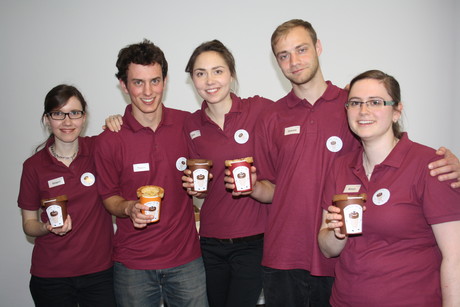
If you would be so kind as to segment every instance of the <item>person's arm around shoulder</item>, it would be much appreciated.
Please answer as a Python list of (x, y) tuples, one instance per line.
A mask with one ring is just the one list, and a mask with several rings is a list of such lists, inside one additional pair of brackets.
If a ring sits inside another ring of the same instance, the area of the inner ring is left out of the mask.
[(458, 180), (450, 184), (452, 188), (460, 188), (460, 162), (458, 158), (448, 149), (444, 147), (440, 147), (436, 152), (437, 155), (444, 156), (444, 158), (433, 162), (428, 165), (429, 169), (431, 170), (430, 173), (431, 176), (438, 176), (438, 180), (442, 181), (453, 180)]
[(251, 166), (251, 179), (253, 187), (252, 191), (246, 192), (234, 192), (235, 186), (235, 182), (231, 174), (230, 170), (226, 169), (225, 172), (224, 182), (227, 189), (232, 191), (232, 196), (246, 196), (248, 195), (258, 201), (262, 203), (271, 203), (273, 199), (274, 192), (276, 185), (271, 182), (267, 180), (262, 180), (258, 181), (257, 179), (256, 168), (253, 166)]
[(327, 211), (323, 210), (322, 224), (318, 236), (318, 241), (320, 249), (324, 256), (328, 258), (335, 257), (339, 255), (345, 246), (347, 240), (347, 236), (340, 233), (340, 227), (343, 226), (342, 215), (338, 213), (341, 211), (338, 207), (333, 206), (329, 206)]
[(63, 227), (53, 228), (52, 227), (49, 222), (45, 223), (39, 221), (39, 210), (29, 210), (21, 209), (23, 228), (24, 233), (29, 236), (34, 237), (38, 237), (46, 235), (52, 233), (56, 235), (63, 236), (72, 230), (72, 222), (69, 214), (65, 220)]
[(105, 121), (105, 125), (102, 126), (103, 130), (109, 129), (110, 131), (115, 132), (119, 132), (121, 129), (121, 127), (123, 124), (122, 116), (118, 114), (116, 115), (112, 115), (106, 118)]
[(141, 210), (146, 210), (150, 209), (147, 206), (143, 205), (136, 200), (127, 200), (120, 196), (114, 195), (103, 200), (103, 203), (106, 209), (112, 214), (119, 218), (130, 218), (135, 228), (145, 228), (152, 218), (148, 216), (141, 213)]
[(437, 243), (442, 255), (441, 269), (440, 271), (441, 277), (442, 307), (460, 306), (460, 221), (453, 221), (451, 222), (441, 223), (432, 225), (432, 227)]

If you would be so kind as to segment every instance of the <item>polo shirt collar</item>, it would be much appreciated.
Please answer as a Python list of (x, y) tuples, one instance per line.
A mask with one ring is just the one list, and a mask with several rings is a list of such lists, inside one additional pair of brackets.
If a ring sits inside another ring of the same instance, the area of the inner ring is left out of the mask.
[[(232, 105), (230, 110), (229, 113), (241, 113), (243, 108), (242, 103), (242, 99), (233, 93), (230, 93), (230, 94), (232, 101)], [(203, 122), (210, 121), (210, 120), (205, 111), (208, 106), (206, 101), (204, 100), (201, 105), (201, 118)]]
[[(132, 114), (132, 105), (130, 104), (125, 108), (125, 112), (123, 118), (124, 125), (126, 124), (132, 131), (137, 132), (147, 127), (142, 126)], [(158, 127), (159, 127), (163, 125), (169, 125), (173, 124), (172, 120), (169, 115), (169, 110), (162, 104), (161, 103), (162, 113), (162, 118)]]
[[(86, 144), (83, 140), (82, 142), (82, 137), (78, 136), (78, 144), (79, 148), (78, 150), (77, 157), (80, 156), (88, 156), (92, 155), (91, 149)], [(46, 142), (46, 143), (43, 149), (45, 157), (45, 159), (47, 159), (50, 164), (54, 163), (53, 157), (54, 158), (49, 150), (49, 147), (55, 143), (55, 141), (54, 137), (50, 137)]]
[[(406, 156), (413, 144), (413, 143), (408, 137), (407, 132), (403, 132), (401, 137), (399, 141), (390, 153), (380, 165), (383, 165), (396, 168), (400, 168), (405, 156)], [(350, 162), (350, 167), (356, 171), (358, 171), (363, 168), (363, 157), (362, 159), (364, 149), (361, 147), (358, 154), (355, 155), (354, 159)]]
[[(338, 98), (341, 92), (341, 89), (334, 85), (333, 85), (331, 81), (326, 81), (327, 87), (325, 91), (315, 104), (322, 101), (327, 102), (335, 102)], [(291, 90), (286, 97), (287, 99), (287, 103), (290, 108), (292, 108), (303, 102), (306, 99), (302, 99), (296, 96), (293, 89), (291, 89)]]

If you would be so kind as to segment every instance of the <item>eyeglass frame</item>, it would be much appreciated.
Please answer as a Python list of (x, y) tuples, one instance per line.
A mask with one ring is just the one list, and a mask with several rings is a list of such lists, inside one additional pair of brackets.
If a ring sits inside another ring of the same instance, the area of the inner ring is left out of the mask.
[[(58, 111), (54, 111), (46, 113), (47, 116), (54, 120), (65, 120), (66, 116), (70, 119), (78, 119), (82, 118), (85, 114), (85, 111), (81, 110), (72, 110), (74, 111), (66, 112)], [(55, 113), (62, 113), (64, 117), (62, 118), (55, 118), (54, 119), (53, 114), (57, 114)], [(81, 115), (78, 117), (71, 117), (72, 112), (73, 113), (77, 113)]]
[[(398, 103), (394, 101), (386, 101), (382, 99), (378, 98), (373, 98), (375, 99), (370, 99), (366, 101), (353, 101), (351, 100), (346, 102), (345, 104), (345, 108), (349, 110), (350, 109), (357, 109), (358, 107), (361, 108), (363, 104), (366, 104), (366, 107), (369, 108), (373, 109), (378, 108), (385, 106), (392, 106)], [(383, 103), (382, 105), (378, 104), (379, 105), (372, 105), (369, 103), (373, 101), (382, 101)], [(359, 103), (360, 104), (355, 106), (351, 106), (350, 104), (351, 102), (355, 103)]]

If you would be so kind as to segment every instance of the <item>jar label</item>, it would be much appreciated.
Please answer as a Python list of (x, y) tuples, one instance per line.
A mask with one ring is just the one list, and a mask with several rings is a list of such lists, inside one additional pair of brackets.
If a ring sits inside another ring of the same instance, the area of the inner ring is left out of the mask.
[(193, 171), (194, 189), (194, 191), (198, 192), (203, 191), (207, 191), (208, 175), (208, 170), (204, 169), (197, 169)]
[(62, 212), (62, 208), (58, 205), (51, 205), (47, 207), (46, 210), (49, 220), (50, 223), (53, 228), (57, 227), (61, 227), (64, 225), (64, 221)]

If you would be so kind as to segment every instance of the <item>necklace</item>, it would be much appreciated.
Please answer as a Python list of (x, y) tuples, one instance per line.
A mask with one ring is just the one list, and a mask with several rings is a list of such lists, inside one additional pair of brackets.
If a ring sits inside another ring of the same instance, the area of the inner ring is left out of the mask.
[(366, 154), (367, 153), (363, 152), (363, 165), (365, 172), (367, 178), (370, 179), (371, 176), (373, 171), (373, 167), (371, 167)]
[(55, 152), (54, 143), (51, 147), (50, 145), (50, 149), (53, 156), (59, 159), (73, 160), (75, 158), (78, 151), (78, 145), (76, 151), (71, 155), (73, 156), (61, 156), (59, 155)]

